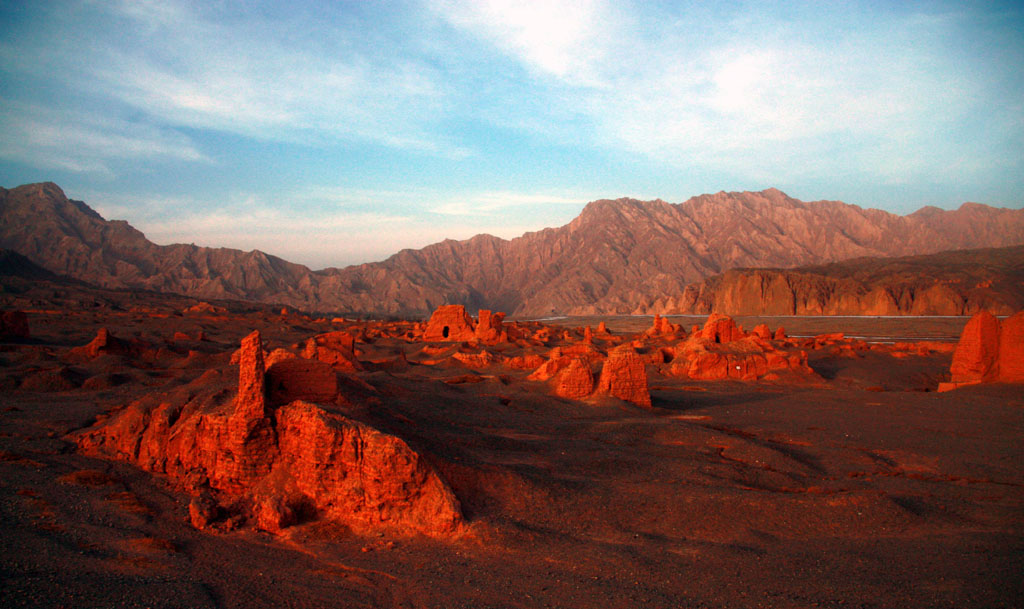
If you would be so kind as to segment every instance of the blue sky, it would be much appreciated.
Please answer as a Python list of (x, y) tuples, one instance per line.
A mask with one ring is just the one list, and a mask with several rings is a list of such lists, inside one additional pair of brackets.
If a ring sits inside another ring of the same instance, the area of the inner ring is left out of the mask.
[(835, 199), (903, 214), (928, 204), (952, 209), (966, 200), (1017, 208), (1024, 206), (1024, 14), (1018, 3), (852, 2), (556, 2), (450, 1), (289, 3), (140, 1), (0, 2), (0, 186), (52, 180), (111, 219), (126, 219), (154, 241), (258, 249), (318, 268), (378, 260), (400, 249), (487, 232), (508, 238), (571, 220), (589, 200), (625, 196), (678, 202), (706, 192), (777, 187), (802, 200)]

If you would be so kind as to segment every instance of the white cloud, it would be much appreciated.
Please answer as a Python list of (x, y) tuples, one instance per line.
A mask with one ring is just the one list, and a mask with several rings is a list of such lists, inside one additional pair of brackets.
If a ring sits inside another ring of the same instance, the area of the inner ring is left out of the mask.
[(0, 99), (6, 111), (0, 123), (0, 158), (44, 168), (53, 168), (111, 176), (115, 173), (110, 166), (112, 162), (143, 158), (194, 161), (208, 161), (188, 137), (174, 131), (82, 112), (64, 111)]
[[(562, 88), (549, 93), (549, 99), (584, 114), (593, 126), (592, 142), (610, 149), (624, 148), (682, 169), (698, 167), (777, 182), (835, 169), (841, 158), (859, 164), (847, 170), (919, 176), (925, 166), (912, 157), (935, 153), (932, 124), (957, 122), (971, 104), (969, 75), (958, 74), (943, 64), (955, 20), (943, 16), (873, 15), (870, 27), (859, 28), (854, 16), (848, 24), (825, 27), (825, 16), (805, 17), (803, 25), (781, 20), (755, 7), (732, 19), (680, 4), (677, 22), (641, 3), (632, 9), (619, 3), (614, 11), (598, 2), (548, 2), (537, 3), (437, 1), (432, 5), (453, 25), (475, 35), (530, 69), (539, 79), (554, 78)], [(884, 148), (898, 157), (846, 153), (873, 147)], [(841, 10), (831, 10), (833, 20), (847, 19)]]
[(518, 208), (538, 208), (554, 206), (567, 206), (578, 211), (589, 199), (575, 196), (541, 193), (520, 193), (509, 191), (475, 193), (459, 197), (435, 197), (428, 206), (428, 211), (436, 214), (452, 216), (474, 217), (504, 215), (512, 215), (512, 210)]
[(601, 0), (573, 0), (565, 2), (546, 0), (439, 0), (432, 3), (433, 8), (454, 25), (472, 31), (505, 51), (518, 57), (533, 70), (554, 76), (576, 84), (595, 85), (600, 84), (599, 67), (607, 58), (607, 44), (611, 39), (605, 38), (606, 24), (613, 12), (611, 5)]
[(111, 95), (162, 120), (191, 127), (222, 130), (260, 139), (313, 143), (353, 137), (454, 158), (465, 157), (470, 151), (431, 131), (431, 124), (443, 110), (444, 91), (434, 68), (424, 62), (395, 53), (379, 53), (348, 43), (354, 32), (312, 19), (312, 15), (264, 16), (236, 8), (228, 15), (218, 14), (216, 6), (191, 6), (170, 1), (155, 3), (128, 2), (113, 8), (115, 16), (129, 20), (132, 28), (146, 33), (145, 44), (133, 44), (131, 38), (111, 40), (96, 49), (96, 57), (88, 62), (78, 84), (100, 95)]

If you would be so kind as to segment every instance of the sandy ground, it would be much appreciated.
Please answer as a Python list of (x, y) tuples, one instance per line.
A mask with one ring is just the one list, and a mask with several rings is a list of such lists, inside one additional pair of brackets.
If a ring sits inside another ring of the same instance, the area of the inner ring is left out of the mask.
[[(359, 373), (378, 393), (360, 412), (365, 421), (404, 438), (439, 469), (463, 504), (471, 533), (454, 541), (355, 535), (337, 524), (313, 522), (292, 527), (280, 538), (244, 529), (223, 534), (197, 531), (188, 524), (188, 499), (160, 478), (124, 464), (79, 455), (66, 435), (93, 423), (97, 416), (144, 394), (189, 382), (209, 367), (223, 366), (243, 335), (260, 328), (268, 348), (287, 346), (330, 328), (330, 324), (264, 310), (239, 311), (218, 318), (173, 314), (183, 303), (150, 296), (152, 311), (132, 312), (129, 307), (30, 312), (33, 338), (0, 343), (0, 606), (17, 607), (1024, 607), (1024, 393), (1019, 385), (978, 386), (937, 395), (935, 385), (948, 375), (949, 354), (896, 358), (880, 352), (854, 357), (814, 354), (810, 363), (823, 379), (818, 385), (797, 387), (765, 383), (701, 382), (664, 377), (649, 367), (653, 409), (644, 409), (610, 398), (576, 402), (553, 397), (547, 385), (524, 380), (529, 371), (413, 365), (406, 370)], [(966, 319), (783, 319), (789, 334), (841, 331), (866, 337), (956, 337)], [(87, 343), (101, 326), (118, 336), (166, 346), (165, 363), (129, 368), (114, 360), (67, 366), (59, 359), (69, 348)], [(422, 345), (379, 340), (365, 347), (368, 356), (414, 355)], [(650, 319), (606, 318), (614, 333), (649, 327)], [(201, 329), (208, 340), (168, 343), (175, 330), (195, 335)], [(553, 322), (572, 326), (597, 323), (590, 318)], [(480, 382), (445, 383), (470, 374)]]

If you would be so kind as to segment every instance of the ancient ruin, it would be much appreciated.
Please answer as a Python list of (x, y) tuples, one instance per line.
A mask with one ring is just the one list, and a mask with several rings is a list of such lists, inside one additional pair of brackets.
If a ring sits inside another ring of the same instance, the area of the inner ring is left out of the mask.
[(986, 311), (974, 315), (965, 327), (953, 355), (949, 382), (940, 384), (939, 391), (946, 391), (966, 386), (989, 382), (1006, 382), (1015, 383), (1024, 382), (1024, 312), (1019, 312), (1002, 321)]
[[(149, 471), (166, 474), (195, 496), (211, 498), (224, 518), (249, 522), (272, 533), (311, 517), (334, 519), (362, 532), (380, 529), (406, 534), (446, 537), (459, 533), (463, 520), (458, 500), (434, 470), (397, 437), (376, 430), (324, 405), (337, 402), (337, 385), (332, 368), (319, 361), (302, 358), (283, 359), (265, 370), (260, 332), (254, 332), (242, 340), (239, 358), (237, 391), (233, 393), (223, 380), (201, 378), (187, 390), (133, 402), (108, 420), (81, 433), (76, 442), (88, 454), (130, 461)], [(211, 524), (211, 510), (197, 507), (195, 521), (206, 527)], [(272, 410), (266, 397), (269, 378), (271, 401), (295, 400)]]

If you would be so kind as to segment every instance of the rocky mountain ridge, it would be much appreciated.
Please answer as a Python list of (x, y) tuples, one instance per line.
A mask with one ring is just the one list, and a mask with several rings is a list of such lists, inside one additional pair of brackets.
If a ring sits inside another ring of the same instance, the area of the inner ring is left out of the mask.
[(1024, 210), (1001, 209), (968, 202), (952, 212), (927, 207), (905, 217), (834, 201), (802, 202), (777, 190), (701, 195), (680, 204), (628, 199), (591, 201), (568, 225), (525, 234), (510, 241), (483, 234), (464, 241), (447, 240), (418, 250), (402, 250), (384, 261), (316, 271), (261, 252), (179, 245), (156, 246), (124, 221), (106, 221), (84, 203), (68, 200), (57, 184), (41, 183), (0, 190), (0, 247), (19, 252), (48, 270), (107, 287), (144, 289), (185, 294), (202, 298), (227, 298), (279, 303), (313, 311), (422, 317), (445, 302), (505, 311), (513, 315), (645, 313), (678, 308), (687, 285), (734, 267), (788, 267), (868, 256), (904, 256), (971, 247), (1002, 247), (1024, 243)]

